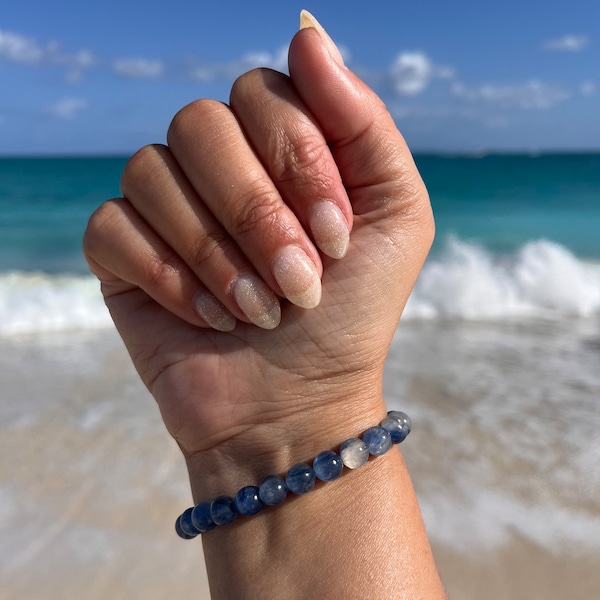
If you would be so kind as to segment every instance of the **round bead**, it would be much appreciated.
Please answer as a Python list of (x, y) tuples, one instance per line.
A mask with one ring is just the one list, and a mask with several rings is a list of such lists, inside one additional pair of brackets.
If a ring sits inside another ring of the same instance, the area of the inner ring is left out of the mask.
[(204, 533), (211, 530), (216, 526), (210, 514), (210, 503), (204, 502), (196, 505), (193, 509), (191, 514), (191, 518), (194, 525), (201, 533)]
[(384, 428), (390, 434), (391, 438), (393, 444), (398, 444), (405, 439), (409, 432), (408, 428), (405, 424), (394, 418), (388, 416), (381, 421), (380, 426)]
[(333, 451), (328, 450), (320, 453), (313, 461), (313, 468), (318, 478), (323, 481), (328, 482), (337, 479), (340, 475), (343, 469), (343, 465), (341, 457)]
[(196, 537), (196, 536), (189, 535), (184, 532), (181, 528), (180, 523), (180, 517), (178, 517), (175, 523), (175, 529), (176, 533), (180, 538), (185, 539), (192, 539)]
[(181, 538), (186, 539), (191, 539), (197, 536), (200, 532), (194, 525), (191, 519), (192, 508), (187, 508), (178, 518), (176, 522), (175, 527), (177, 533)]
[(237, 515), (233, 498), (226, 496), (220, 496), (213, 500), (210, 506), (210, 515), (215, 524), (223, 526), (230, 524), (236, 519)]
[(363, 435), (363, 440), (366, 444), (370, 454), (375, 456), (379, 456), (385, 454), (391, 446), (391, 438), (390, 433), (380, 426), (375, 426), (366, 430)]
[(362, 440), (358, 438), (351, 438), (342, 443), (340, 450), (340, 454), (343, 464), (350, 469), (355, 469), (365, 464), (369, 457), (369, 452), (366, 443)]
[(259, 498), (265, 505), (274, 506), (280, 504), (286, 499), (288, 489), (285, 482), (281, 477), (275, 476), (269, 476), (263, 480), (259, 487)]
[(315, 471), (309, 465), (302, 463), (298, 463), (290, 468), (286, 476), (286, 484), (289, 490), (296, 494), (304, 494), (310, 491), (314, 488), (316, 479)]
[(245, 516), (253, 516), (257, 514), (261, 511), (264, 505), (259, 496), (259, 488), (256, 486), (245, 486), (238, 491), (235, 498), (235, 505), (238, 513)]
[(401, 411), (389, 411), (387, 416), (395, 419), (405, 426), (408, 435), (412, 428), (412, 422), (409, 416), (405, 413)]

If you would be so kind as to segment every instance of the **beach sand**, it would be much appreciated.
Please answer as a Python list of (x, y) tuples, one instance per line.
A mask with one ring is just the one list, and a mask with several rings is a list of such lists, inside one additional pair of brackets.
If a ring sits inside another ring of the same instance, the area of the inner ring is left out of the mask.
[[(16, 337), (1, 341), (0, 360), (0, 600), (130, 599), (210, 598), (200, 540), (184, 541), (177, 538), (173, 529), (174, 518), (191, 502), (184, 463), (177, 446), (164, 431), (155, 403), (141, 385), (115, 332), (109, 331)], [(593, 599), (600, 593), (600, 558), (595, 548), (570, 542), (551, 544), (552, 536), (526, 536), (508, 520), (501, 534), (488, 539), (480, 511), (474, 517), (471, 537), (453, 539), (435, 518), (436, 496), (451, 492), (442, 517), (463, 523), (465, 508), (452, 490), (452, 461), (461, 459), (459, 451), (425, 425), (421, 434), (415, 431), (403, 449), (423, 504), (440, 572), (451, 599), (524, 600)], [(415, 376), (409, 386), (414, 406), (429, 407), (444, 390)], [(508, 465), (513, 475), (504, 485), (526, 489), (529, 475), (525, 465)], [(600, 508), (590, 495), (572, 509), (593, 516)], [(479, 432), (473, 431), (469, 444), (479, 452)], [(449, 456), (444, 462), (434, 458), (445, 454)], [(463, 486), (471, 485), (463, 472)], [(527, 492), (513, 489), (516, 497)], [(503, 457), (492, 449), (489, 456)]]

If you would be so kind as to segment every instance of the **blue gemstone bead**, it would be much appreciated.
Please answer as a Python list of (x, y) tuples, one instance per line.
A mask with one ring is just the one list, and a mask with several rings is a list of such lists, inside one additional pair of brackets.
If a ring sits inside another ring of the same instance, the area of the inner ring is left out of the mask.
[(363, 440), (367, 445), (370, 455), (379, 456), (385, 454), (389, 449), (392, 443), (390, 433), (382, 427), (378, 426), (374, 426), (365, 431), (362, 437)]
[(184, 532), (181, 528), (180, 523), (180, 518), (178, 517), (175, 523), (175, 530), (178, 536), (183, 539), (192, 539), (196, 537), (196, 536), (189, 535)]
[(343, 469), (343, 463), (341, 457), (333, 451), (328, 450), (319, 453), (313, 462), (313, 468), (318, 478), (323, 481), (328, 482), (337, 479), (340, 475)]
[(380, 426), (387, 430), (390, 435), (393, 444), (399, 444), (408, 436), (409, 430), (407, 426), (396, 419), (388, 416), (380, 422)]
[(175, 527), (177, 533), (181, 538), (186, 539), (191, 539), (197, 536), (200, 532), (194, 525), (191, 519), (192, 508), (187, 508), (178, 518), (176, 522)]
[(235, 502), (236, 509), (239, 514), (246, 516), (253, 516), (262, 510), (264, 505), (259, 496), (259, 488), (256, 486), (247, 486), (240, 489), (236, 495)]
[(210, 514), (210, 503), (204, 502), (195, 506), (192, 511), (191, 516), (192, 521), (195, 527), (202, 533), (212, 530), (216, 526)]
[(302, 463), (298, 463), (290, 468), (286, 476), (286, 484), (289, 490), (298, 495), (307, 493), (313, 489), (315, 485), (316, 477), (315, 471), (309, 465)]
[(230, 524), (236, 519), (237, 515), (233, 498), (226, 496), (220, 496), (213, 500), (210, 506), (210, 515), (215, 524), (223, 526)]
[(285, 482), (281, 477), (275, 476), (269, 476), (263, 480), (259, 487), (259, 498), (265, 505), (274, 506), (280, 504), (286, 499), (288, 489)]
[(340, 448), (340, 454), (343, 464), (350, 469), (354, 469), (358, 468), (366, 463), (369, 457), (369, 452), (366, 443), (362, 440), (358, 438), (351, 438), (343, 442)]
[(412, 422), (409, 416), (405, 413), (401, 411), (389, 411), (387, 414), (388, 416), (397, 420), (404, 425), (407, 430), (407, 435), (411, 432), (412, 426)]

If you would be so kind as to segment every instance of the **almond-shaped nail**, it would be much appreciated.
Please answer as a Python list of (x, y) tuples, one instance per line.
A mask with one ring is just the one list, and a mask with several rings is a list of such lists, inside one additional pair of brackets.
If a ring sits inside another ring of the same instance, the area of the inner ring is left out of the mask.
[(313, 28), (318, 31), (326, 45), (334, 61), (343, 66), (344, 66), (344, 61), (341, 52), (322, 26), (310, 12), (306, 10), (302, 10), (300, 14), (300, 29), (309, 28)]
[(209, 326), (218, 331), (229, 332), (234, 330), (237, 322), (235, 318), (221, 303), (214, 295), (207, 290), (203, 290), (198, 292), (194, 300), (194, 304), (197, 312), (200, 316)]
[(273, 275), (286, 298), (295, 305), (304, 308), (314, 308), (319, 304), (321, 297), (321, 284), (320, 277), (313, 262), (300, 247), (291, 245), (283, 248), (276, 254), (272, 267)]
[(276, 296), (257, 275), (250, 273), (246, 273), (238, 276), (234, 282), (232, 291), (235, 299), (239, 307), (242, 311), (252, 323), (264, 329), (273, 329), (279, 325), (281, 318), (281, 310), (279, 300)]
[(321, 251), (328, 256), (337, 259), (343, 258), (346, 254), (349, 246), (350, 235), (348, 226), (345, 218), (342, 212), (337, 205), (330, 201), (324, 200), (316, 202), (311, 210), (309, 223), (314, 240)]

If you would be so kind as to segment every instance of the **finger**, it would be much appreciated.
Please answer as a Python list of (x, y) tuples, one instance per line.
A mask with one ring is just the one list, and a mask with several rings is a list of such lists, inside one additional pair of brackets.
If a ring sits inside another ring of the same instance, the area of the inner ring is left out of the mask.
[(235, 328), (236, 320), (209, 290), (204, 287), (185, 263), (145, 222), (126, 199), (114, 199), (103, 204), (91, 217), (84, 238), (84, 252), (93, 273), (101, 280), (104, 297), (108, 299), (140, 289), (157, 302), (182, 319), (194, 325), (213, 328), (222, 331), (231, 331)]
[(349, 235), (352, 225), (352, 210), (338, 170), (323, 134), (286, 75), (267, 69), (255, 69), (238, 78), (231, 91), (230, 104), (258, 155), (285, 202), (292, 208), (306, 231), (311, 233), (313, 240), (323, 253), (333, 258), (342, 258), (348, 249)]
[(320, 302), (322, 265), (317, 251), (293, 212), (283, 201), (271, 179), (248, 142), (235, 116), (228, 107), (215, 101), (201, 100), (190, 105), (178, 113), (169, 128), (168, 141), (170, 149), (198, 194), (215, 217), (230, 235), (266, 283), (275, 291), (300, 307), (312, 308)]
[[(333, 306), (351, 296), (357, 311), (368, 301), (374, 319), (388, 319), (392, 331), (421, 269), (433, 241), (434, 227), (432, 213), (427, 192), (406, 144), (384, 104), (373, 91), (344, 65), (340, 52), (317, 22), (311, 17), (310, 27), (302, 29), (292, 39), (289, 54), (289, 66), (292, 83), (320, 126), (334, 156), (355, 214), (352, 242), (348, 255), (336, 270), (328, 269), (325, 289), (332, 294), (327, 299)], [(361, 287), (352, 289), (345, 285), (359, 275), (361, 279)], [(376, 324), (368, 318), (365, 323)]]
[(403, 214), (405, 227), (410, 221), (410, 217), (417, 219), (421, 228), (431, 237), (433, 232), (430, 208), (426, 191), (404, 140), (384, 104), (375, 93), (344, 65), (339, 51), (320, 25), (304, 12), (304, 25), (311, 24), (297, 33), (290, 46), (289, 65), (292, 82), (320, 125), (331, 148), (356, 214), (364, 214), (376, 209), (391, 218)]
[[(279, 300), (256, 273), (250, 263), (234, 241), (206, 207), (189, 182), (167, 147), (156, 145), (143, 148), (128, 161), (121, 180), (121, 189), (124, 195), (151, 228), (183, 261), (222, 304), (239, 319), (270, 329), (278, 325), (280, 318)], [(196, 308), (203, 315), (204, 303), (195, 303)]]

